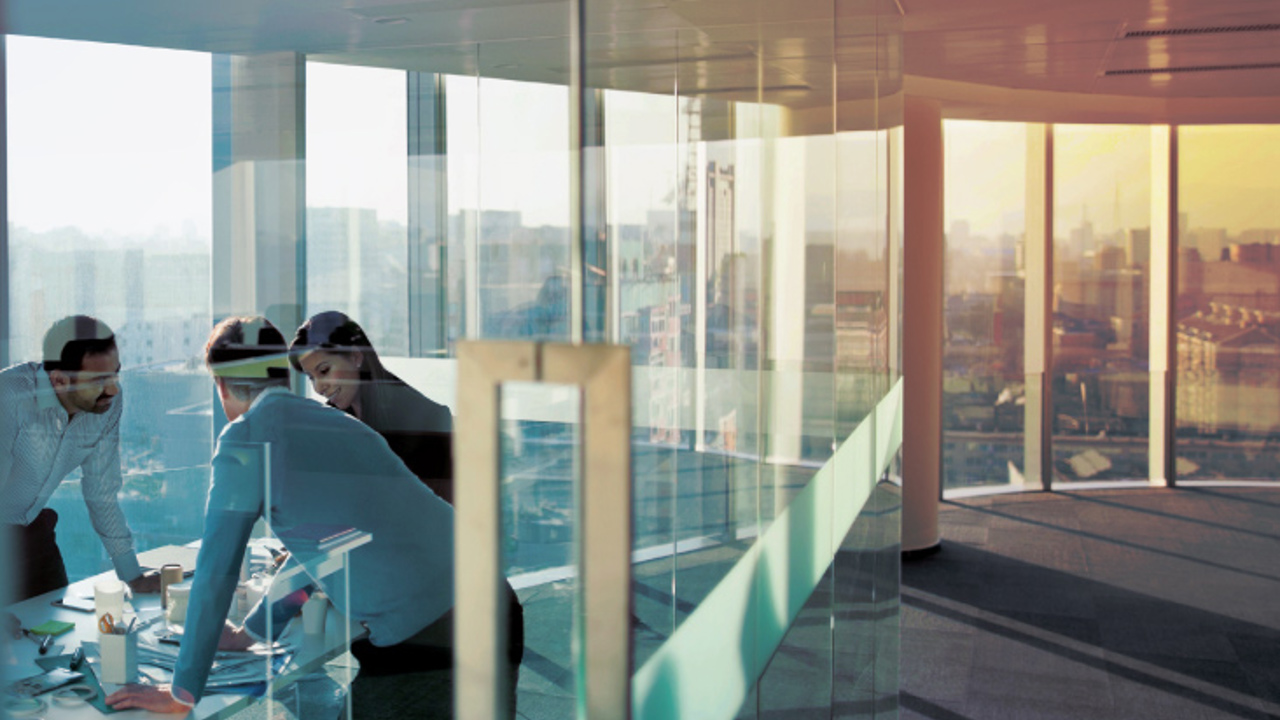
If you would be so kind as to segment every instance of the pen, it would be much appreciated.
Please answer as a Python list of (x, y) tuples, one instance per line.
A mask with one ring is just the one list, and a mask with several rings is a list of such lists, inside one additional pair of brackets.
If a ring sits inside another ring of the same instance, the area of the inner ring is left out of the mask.
[(38, 639), (36, 635), (29, 630), (23, 628), (22, 632), (29, 638), (39, 646), (38, 653), (42, 655), (46, 654), (53, 643), (54, 636), (50, 635), (46, 635)]
[(53, 641), (53, 635), (48, 635), (41, 637), (27, 629), (23, 628), (20, 632), (39, 646), (38, 653), (42, 655), (46, 654)]

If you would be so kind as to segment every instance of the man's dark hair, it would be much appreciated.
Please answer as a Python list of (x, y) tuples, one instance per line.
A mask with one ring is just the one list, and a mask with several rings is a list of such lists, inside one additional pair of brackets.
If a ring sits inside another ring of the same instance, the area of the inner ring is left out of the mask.
[(288, 348), (282, 335), (267, 319), (260, 317), (242, 316), (224, 319), (213, 328), (205, 347), (205, 361), (211, 373), (223, 380), (230, 393), (243, 400), (250, 400), (269, 387), (289, 387), (289, 376), (287, 356)]
[(85, 356), (103, 354), (109, 352), (117, 347), (115, 337), (111, 329), (103, 322), (93, 317), (85, 315), (75, 315), (62, 318), (54, 323), (46, 333), (43, 340), (43, 365), (46, 371), (78, 372), (82, 368)]

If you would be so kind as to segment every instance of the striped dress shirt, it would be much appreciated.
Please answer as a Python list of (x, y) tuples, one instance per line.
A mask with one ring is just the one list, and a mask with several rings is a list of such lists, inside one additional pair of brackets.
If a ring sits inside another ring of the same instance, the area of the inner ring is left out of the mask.
[(135, 578), (141, 573), (130, 532), (117, 499), (122, 482), (118, 436), (124, 395), (117, 395), (106, 413), (79, 412), (70, 417), (58, 399), (46, 371), (40, 363), (22, 363), (0, 371), (0, 523), (29, 525), (44, 507), (62, 480), (76, 467), (83, 468), (82, 492), (93, 526), (100, 537), (119, 578), (127, 581)]

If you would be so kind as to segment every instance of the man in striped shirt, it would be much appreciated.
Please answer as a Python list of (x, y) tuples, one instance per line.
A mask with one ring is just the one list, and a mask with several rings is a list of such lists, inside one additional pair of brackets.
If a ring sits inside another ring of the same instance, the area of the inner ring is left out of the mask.
[(122, 409), (119, 382), (120, 360), (111, 328), (95, 318), (78, 314), (58, 321), (46, 333), (43, 344), (44, 363), (22, 363), (0, 371), (0, 521), (12, 539), (16, 569), (12, 602), (66, 586), (69, 582), (55, 535), (56, 512), (45, 506), (58, 485), (76, 466), (83, 469), (82, 492), (94, 527), (100, 537), (118, 576), (138, 592), (159, 592), (158, 574), (142, 573), (117, 495), (122, 484), (119, 448), (119, 428)]

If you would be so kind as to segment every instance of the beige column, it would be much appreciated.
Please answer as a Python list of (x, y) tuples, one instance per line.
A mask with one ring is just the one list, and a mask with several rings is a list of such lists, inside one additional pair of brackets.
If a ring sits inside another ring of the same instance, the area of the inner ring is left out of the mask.
[(943, 208), (944, 194), (943, 143), (940, 102), (908, 95), (905, 100), (904, 211), (903, 429), (903, 494), (902, 549), (905, 554), (928, 552), (939, 547), (938, 516), (941, 483), (943, 283)]

